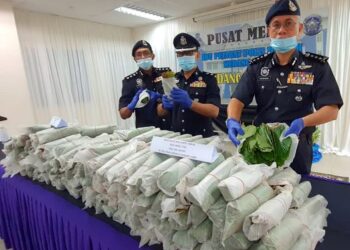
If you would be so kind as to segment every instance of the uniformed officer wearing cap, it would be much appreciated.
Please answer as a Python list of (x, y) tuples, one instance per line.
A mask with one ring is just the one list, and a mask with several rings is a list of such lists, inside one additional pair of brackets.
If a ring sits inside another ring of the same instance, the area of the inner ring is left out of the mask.
[(284, 122), (291, 126), (284, 135), (296, 134), (300, 138), (295, 158), (290, 166), (300, 174), (310, 173), (312, 161), (312, 135), (316, 126), (336, 119), (339, 110), (343, 103), (338, 86), (331, 69), (327, 61), (327, 57), (310, 53), (303, 54), (296, 49), (298, 40), (303, 32), (303, 24), (299, 23), (300, 13), (300, 8), (295, 0), (281, 0), (275, 2), (268, 12), (266, 18), (268, 33), (271, 40), (271, 46), (275, 52), (270, 54), (266, 54), (251, 60), (250, 64), (241, 79), (233, 95), (228, 107), (228, 116), (227, 125), (229, 137), (236, 146), (240, 143), (236, 135), (244, 133), (239, 123), (243, 107), (249, 105), (255, 95), (257, 106), (257, 116), (254, 122), (256, 126), (262, 123)]
[(206, 72), (200, 71), (197, 66), (196, 60), (198, 60), (200, 55), (198, 51), (200, 44), (195, 38), (188, 34), (184, 33), (180, 33), (174, 38), (173, 42), (181, 72), (176, 73), (177, 84), (178, 88), (173, 88), (169, 97), (163, 96), (162, 100), (163, 106), (158, 106), (160, 115), (172, 110), (172, 130), (177, 132), (188, 133), (194, 135), (203, 135), (203, 137), (208, 137), (214, 135), (211, 118), (215, 118), (219, 115), (220, 93), (215, 76)]
[[(153, 67), (154, 54), (151, 46), (146, 40), (139, 40), (134, 46), (132, 50), (132, 55), (139, 68), (136, 72), (124, 78), (122, 90), (122, 95), (119, 100), (119, 112), (122, 119), (130, 118), (135, 110), (136, 120), (136, 127), (154, 126), (159, 127), (162, 129), (170, 129), (170, 121), (169, 117), (158, 117), (156, 109), (157, 105), (161, 103), (161, 96), (164, 92), (162, 85), (162, 80), (161, 73), (171, 70), (168, 68), (157, 68)], [(149, 103), (142, 108), (135, 108), (140, 94), (145, 89), (147, 89), (151, 99)]]

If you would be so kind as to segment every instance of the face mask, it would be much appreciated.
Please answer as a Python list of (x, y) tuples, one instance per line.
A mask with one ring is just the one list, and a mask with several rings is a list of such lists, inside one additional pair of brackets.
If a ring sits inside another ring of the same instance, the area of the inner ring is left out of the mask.
[(293, 37), (281, 39), (277, 39), (271, 38), (271, 41), (270, 46), (277, 52), (281, 53), (285, 53), (297, 47), (297, 40), (296, 36), (293, 36)]
[(185, 71), (190, 71), (196, 67), (197, 65), (196, 60), (194, 55), (190, 56), (186, 56), (178, 57), (178, 62), (181, 69)]
[(153, 65), (153, 60), (150, 58), (144, 58), (146, 59), (141, 59), (136, 61), (136, 62), (138, 66), (139, 67), (144, 70), (149, 70)]

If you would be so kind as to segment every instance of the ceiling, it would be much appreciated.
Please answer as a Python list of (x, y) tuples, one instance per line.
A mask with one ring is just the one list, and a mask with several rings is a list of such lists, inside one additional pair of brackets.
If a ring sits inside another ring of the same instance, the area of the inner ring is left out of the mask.
[(96, 22), (121, 26), (126, 27), (135, 27), (153, 23), (156, 22), (150, 20), (117, 12), (113, 9), (129, 4), (136, 5), (136, 6), (170, 16), (170, 18), (175, 18), (192, 15), (238, 3), (249, 2), (250, 0), (175, 0), (134, 0), (130, 1), (126, 0), (11, 0), (15, 8), (29, 10), (37, 12), (53, 14), (68, 17)]

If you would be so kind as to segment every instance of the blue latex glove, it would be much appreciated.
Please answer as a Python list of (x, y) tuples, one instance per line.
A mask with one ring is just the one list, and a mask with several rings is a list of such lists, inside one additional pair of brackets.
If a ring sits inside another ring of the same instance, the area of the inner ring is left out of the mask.
[(190, 109), (192, 105), (192, 101), (193, 102), (188, 93), (188, 92), (182, 89), (177, 88), (173, 88), (171, 91), (170, 96), (173, 100), (175, 102), (180, 104), (183, 108)]
[(162, 95), (160, 93), (149, 90), (146, 91), (149, 93), (150, 97), (150, 101), (155, 101), (162, 97)]
[(304, 127), (304, 122), (302, 118), (297, 118), (299, 119), (296, 119), (292, 122), (290, 126), (287, 130), (284, 135), (285, 137), (291, 134), (296, 134), (298, 137), (301, 131), (305, 126)]
[(139, 97), (140, 93), (144, 90), (143, 89), (139, 89), (134, 96), (132, 100), (128, 105), (127, 108), (132, 111), (134, 111), (135, 108), (139, 99)]
[(230, 118), (226, 121), (226, 125), (228, 129), (228, 134), (230, 139), (235, 146), (237, 146), (241, 143), (240, 142), (237, 138), (238, 134), (243, 136), (244, 132), (242, 128), (240, 123), (236, 120), (232, 118)]
[(162, 105), (164, 109), (168, 110), (172, 110), (174, 105), (173, 101), (169, 99), (166, 95), (163, 95), (162, 100)]

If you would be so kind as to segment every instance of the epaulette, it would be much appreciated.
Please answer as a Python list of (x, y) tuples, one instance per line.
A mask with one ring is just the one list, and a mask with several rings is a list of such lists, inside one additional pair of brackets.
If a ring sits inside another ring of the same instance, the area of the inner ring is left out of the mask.
[(321, 55), (312, 53), (311, 52), (307, 52), (302, 54), (307, 58), (313, 59), (317, 61), (322, 63), (326, 63), (329, 58), (326, 56)]
[(135, 72), (125, 77), (124, 80), (128, 80), (136, 76), (137, 74), (137, 72)]
[(209, 72), (202, 72), (205, 73), (207, 75), (214, 76), (214, 74)]
[(165, 67), (161, 68), (156, 68), (156, 71), (161, 72), (165, 72), (170, 71), (172, 70), (168, 67)]
[(271, 53), (269, 52), (270, 53), (266, 53), (260, 56), (256, 57), (253, 58), (249, 60), (249, 64), (251, 65), (257, 63), (266, 59)]

